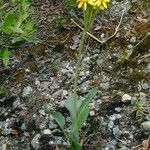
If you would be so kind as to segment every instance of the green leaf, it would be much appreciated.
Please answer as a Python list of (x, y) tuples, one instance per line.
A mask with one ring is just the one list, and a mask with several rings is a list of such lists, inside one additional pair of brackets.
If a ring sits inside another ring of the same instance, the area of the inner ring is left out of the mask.
[(68, 134), (70, 146), (70, 150), (81, 150), (81, 145), (80, 145), (78, 140), (76, 136), (75, 137), (74, 132), (73, 134), (72, 132)]
[(0, 95), (4, 94), (5, 92), (4, 87), (1, 86), (0, 89)]
[[(74, 119), (75, 119), (74, 116), (75, 116), (74, 111), (74, 93), (70, 93), (70, 94), (65, 104), (65, 107), (69, 110), (71, 118)], [(81, 103), (80, 101), (77, 101), (76, 105), (77, 104), (76, 108), (78, 109), (80, 107)], [(76, 96), (77, 98), (78, 100), (78, 96)]]
[(30, 20), (32, 21), (28, 21), (25, 26), (24, 31), (25, 33), (29, 33), (33, 31), (34, 25), (34, 21)]
[(3, 32), (8, 33), (8, 34), (11, 33), (10, 27), (13, 25), (14, 21), (14, 14), (9, 14), (5, 19), (4, 24), (3, 22), (2, 28)]
[(52, 116), (62, 129), (63, 129), (65, 124), (65, 120), (64, 116), (60, 113), (59, 112), (55, 112), (51, 111), (50, 113)]
[(85, 121), (86, 121), (87, 118), (89, 113), (89, 104), (92, 100), (95, 95), (96, 95), (97, 91), (96, 89), (91, 89), (93, 90), (90, 90), (88, 94), (86, 96), (84, 100), (83, 100), (81, 105), (77, 111), (77, 119), (76, 124), (77, 122), (77, 128), (80, 129)]
[(21, 28), (17, 27), (10, 27), (10, 28), (13, 32), (23, 34), (24, 32)]
[(9, 52), (8, 48), (3, 48), (1, 52), (1, 54), (4, 66), (5, 66), (6, 68), (9, 63)]
[(37, 37), (33, 36), (30, 36), (26, 37), (22, 37), (23, 39), (30, 43), (32, 43), (36, 44), (40, 41), (39, 40)]

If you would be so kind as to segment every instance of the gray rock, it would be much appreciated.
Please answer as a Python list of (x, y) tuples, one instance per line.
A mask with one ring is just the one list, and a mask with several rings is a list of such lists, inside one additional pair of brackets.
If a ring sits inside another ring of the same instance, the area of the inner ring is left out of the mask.
[(36, 150), (39, 149), (39, 145), (40, 147), (39, 142), (40, 134), (36, 134), (32, 140), (31, 143), (32, 147)]
[(131, 43), (135, 43), (136, 41), (136, 37), (134, 36), (132, 37), (131, 37), (130, 41)]
[(33, 89), (29, 86), (28, 86), (23, 89), (23, 93), (22, 96), (25, 97), (29, 95), (33, 92)]
[(142, 123), (141, 122), (141, 127), (145, 130), (147, 131), (148, 129), (150, 132), (150, 121), (146, 121)]
[(63, 92), (63, 90), (61, 89), (57, 91), (51, 96), (55, 99), (59, 97), (62, 96)]
[(122, 97), (122, 102), (124, 102), (131, 101), (132, 97), (128, 94), (124, 94)]
[(118, 126), (117, 125), (114, 129), (113, 127), (113, 133), (116, 138), (119, 138), (120, 137), (122, 133)]
[(42, 108), (40, 111), (39, 109), (39, 114), (45, 116), (46, 114), (44, 110)]
[(49, 125), (49, 129), (56, 129), (58, 126), (52, 122), (50, 122)]
[(62, 144), (62, 137), (58, 136), (55, 137), (56, 141), (56, 144)]
[(112, 121), (110, 121), (108, 125), (108, 129), (109, 127), (110, 129), (114, 127), (114, 122)]
[(147, 68), (148, 73), (150, 73), (150, 63), (148, 63)]
[(26, 122), (25, 122), (21, 124), (21, 130), (23, 131), (27, 131), (28, 127), (28, 123)]
[(51, 130), (49, 129), (45, 129), (43, 132), (43, 134), (49, 135), (52, 134)]
[(105, 83), (101, 83), (100, 86), (103, 90), (108, 90), (110, 88), (110, 84), (107, 82)]
[(38, 87), (40, 87), (41, 84), (39, 80), (37, 78), (35, 81), (35, 85)]
[(39, 127), (41, 130), (46, 128), (47, 126), (47, 121), (42, 122), (39, 126)]
[(115, 111), (120, 112), (122, 111), (122, 108), (121, 107), (117, 107), (116, 106)]
[(149, 84), (147, 83), (141, 83), (141, 85), (142, 89), (146, 90), (150, 88)]
[(13, 108), (18, 108), (21, 104), (19, 96), (16, 100), (16, 101), (13, 102)]
[(90, 111), (90, 116), (94, 116), (95, 114), (95, 112), (94, 111)]

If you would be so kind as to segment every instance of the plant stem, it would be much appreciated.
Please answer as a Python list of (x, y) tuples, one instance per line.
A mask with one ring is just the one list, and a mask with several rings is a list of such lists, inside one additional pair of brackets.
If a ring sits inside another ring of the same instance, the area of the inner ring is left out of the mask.
[(84, 13), (84, 29), (82, 33), (80, 42), (79, 49), (77, 57), (77, 61), (75, 69), (75, 75), (74, 84), (74, 88), (73, 95), (74, 93), (73, 101), (74, 117), (72, 125), (73, 123), (73, 132), (75, 135), (78, 140), (79, 138), (79, 133), (78, 129), (79, 130), (76, 122), (77, 116), (77, 107), (78, 97), (77, 92), (78, 86), (78, 82), (80, 71), (81, 66), (82, 62), (83, 55), (84, 45), (84, 44), (88, 30), (90, 29), (92, 24), (93, 24), (94, 17), (93, 16), (93, 12), (89, 9), (90, 10), (86, 10)]
[[(79, 47), (79, 51), (77, 57), (77, 61), (75, 71), (74, 87), (74, 115), (76, 116), (74, 116), (76, 119), (77, 109), (77, 94), (78, 82), (80, 70), (82, 59), (83, 54), (84, 44), (86, 37), (86, 31), (85, 29), (82, 33), (81, 41)], [(77, 132), (76, 134), (78, 135), (78, 131), (74, 131)]]

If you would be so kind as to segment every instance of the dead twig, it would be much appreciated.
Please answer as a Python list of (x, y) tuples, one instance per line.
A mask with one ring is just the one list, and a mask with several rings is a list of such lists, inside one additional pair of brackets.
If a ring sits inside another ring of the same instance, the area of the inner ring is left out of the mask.
[[(118, 25), (115, 30), (114, 34), (109, 37), (105, 40), (102, 41), (98, 39), (98, 38), (91, 34), (92, 33), (87, 32), (88, 35), (98, 42), (102, 44), (106, 43), (106, 42), (114, 37), (117, 33), (121, 25), (125, 11), (125, 9), (124, 7), (122, 14)], [(71, 19), (72, 22), (82, 30), (84, 30), (78, 23), (73, 20), (75, 19)]]

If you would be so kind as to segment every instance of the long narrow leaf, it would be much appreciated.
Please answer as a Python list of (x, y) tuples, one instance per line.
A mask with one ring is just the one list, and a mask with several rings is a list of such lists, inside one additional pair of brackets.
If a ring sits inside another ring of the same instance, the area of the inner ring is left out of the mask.
[[(70, 94), (67, 100), (66, 99), (65, 107), (69, 110), (71, 118), (74, 119), (75, 119), (74, 116), (75, 116), (74, 111), (74, 107), (77, 107), (75, 108), (78, 110), (81, 104), (81, 102), (79, 101), (76, 102), (76, 106), (75, 106), (74, 105), (74, 93), (70, 93)], [(78, 100), (78, 95), (77, 98)]]
[(65, 120), (64, 116), (60, 113), (59, 112), (55, 112), (51, 111), (50, 113), (52, 116), (62, 129), (63, 129), (65, 124)]
[(6, 68), (9, 63), (9, 52), (8, 48), (3, 48), (1, 52), (1, 54), (4, 66), (5, 66)]
[(78, 108), (77, 117), (77, 126), (79, 130), (81, 128), (83, 124), (86, 120), (88, 116), (89, 111), (89, 107), (88, 107), (90, 102), (91, 102), (94, 96), (96, 95), (97, 91), (96, 89), (92, 89), (87, 95), (84, 100), (83, 100), (81, 105), (79, 109)]
[(7, 33), (11, 33), (10, 27), (13, 25), (14, 21), (14, 14), (9, 14), (6, 18), (2, 26), (2, 28), (3, 32)]

